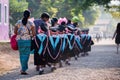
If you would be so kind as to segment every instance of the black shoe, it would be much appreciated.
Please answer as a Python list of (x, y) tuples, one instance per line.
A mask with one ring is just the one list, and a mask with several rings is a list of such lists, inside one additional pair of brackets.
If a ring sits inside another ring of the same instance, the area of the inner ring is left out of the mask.
[(40, 70), (39, 73), (39, 75), (42, 75), (44, 72), (44, 70)]
[(71, 65), (69, 62), (66, 64)]
[(67, 61), (64, 63), (67, 65), (72, 65)]
[(56, 67), (52, 67), (51, 70), (52, 72), (56, 70)]
[(75, 59), (76, 60), (78, 60), (76, 56)]
[(84, 57), (85, 55), (86, 54), (82, 54), (80, 55)]
[(22, 71), (21, 74), (22, 75), (28, 75), (28, 73)]

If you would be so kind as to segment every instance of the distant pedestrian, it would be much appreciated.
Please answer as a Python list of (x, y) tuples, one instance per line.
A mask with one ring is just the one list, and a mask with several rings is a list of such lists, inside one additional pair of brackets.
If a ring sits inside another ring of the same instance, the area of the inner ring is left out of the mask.
[(98, 43), (100, 39), (100, 34), (96, 34), (96, 39)]
[(115, 39), (115, 43), (117, 44), (117, 53), (118, 55), (118, 51), (120, 42), (120, 23), (118, 23), (115, 31), (112, 39), (116, 38)]

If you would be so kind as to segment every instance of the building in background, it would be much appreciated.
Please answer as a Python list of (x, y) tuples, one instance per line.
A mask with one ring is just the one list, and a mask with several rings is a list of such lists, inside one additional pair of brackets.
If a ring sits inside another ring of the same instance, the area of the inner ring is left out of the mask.
[(0, 0), (0, 41), (4, 41), (9, 40), (9, 0)]
[(91, 28), (90, 33), (90, 35), (91, 33), (93, 37), (96, 37), (96, 35), (100, 35), (100, 37), (103, 37), (101, 38), (106, 37), (107, 31), (108, 33), (108, 28), (110, 21), (110, 19), (100, 19), (96, 21), (95, 25)]

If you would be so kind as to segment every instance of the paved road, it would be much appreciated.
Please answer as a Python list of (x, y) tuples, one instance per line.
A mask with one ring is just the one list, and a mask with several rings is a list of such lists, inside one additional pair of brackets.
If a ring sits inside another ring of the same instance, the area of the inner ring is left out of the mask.
[(92, 51), (91, 51), (89, 56), (85, 57), (80, 57), (77, 62), (73, 59), (71, 60), (71, 64), (72, 65), (68, 66), (63, 65), (65, 66), (63, 68), (59, 68), (55, 71), (51, 73), (50, 68), (46, 68), (45, 70), (45, 74), (41, 75), (38, 75), (38, 72), (35, 71), (35, 68), (33, 64), (28, 65), (30, 66), (28, 71), (29, 75), (25, 76), (19, 74), (19, 69), (14, 70), (11, 72), (0, 77), (0, 80), (120, 80), (120, 53), (118, 54), (116, 54), (116, 49), (114, 43), (114, 41), (108, 40), (103, 40), (98, 43), (97, 43), (92, 47)]

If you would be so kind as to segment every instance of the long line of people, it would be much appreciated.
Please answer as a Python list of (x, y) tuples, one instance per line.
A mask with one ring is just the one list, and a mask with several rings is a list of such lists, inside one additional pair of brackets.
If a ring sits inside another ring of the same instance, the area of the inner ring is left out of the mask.
[(58, 18), (60, 19), (54, 18), (50, 19), (50, 17), (48, 13), (42, 13), (40, 19), (37, 19), (32, 22), (29, 20), (30, 16), (30, 12), (29, 10), (25, 10), (23, 15), (23, 19), (18, 21), (15, 26), (14, 32), (17, 37), (16, 39), (18, 43), (18, 48), (20, 55), (21, 71), (20, 71), (22, 75), (27, 75), (26, 69), (27, 71), (28, 67), (28, 62), (30, 54), (30, 50), (33, 54), (34, 52), (34, 64), (36, 67), (36, 71), (39, 71), (39, 74), (43, 74), (44, 73), (44, 69), (46, 66), (46, 65), (50, 67), (53, 72), (56, 68), (57, 63), (59, 64), (59, 68), (60, 67), (64, 66), (62, 64), (64, 61), (66, 65), (71, 65), (70, 62), (71, 57), (74, 57), (76, 61), (80, 55), (83, 56), (84, 56), (88, 55), (88, 51), (91, 51), (91, 45), (93, 45), (94, 44), (91, 37), (88, 33), (89, 30), (88, 29), (80, 30), (78, 26), (78, 20), (75, 18), (72, 19), (72, 21), (65, 18)]
[(36, 29), (36, 36), (32, 42), (32, 50), (34, 50), (34, 63), (36, 66), (36, 70), (39, 71), (39, 74), (43, 74), (44, 70), (43, 67), (44, 69), (46, 65), (50, 66), (52, 71), (54, 71), (56, 68), (56, 64), (59, 63), (59, 66), (62, 67), (62, 62), (65, 62), (65, 64), (70, 65), (70, 58), (73, 57), (74, 57), (76, 61), (77, 59), (81, 54), (81, 56), (85, 56), (88, 55), (88, 51), (91, 51), (91, 47), (92, 43), (93, 43), (90, 35), (88, 35), (88, 29), (82, 30), (81, 31), (78, 27), (78, 23), (77, 22), (71, 23), (71, 20), (68, 20), (65, 18), (56, 19), (58, 18), (51, 18), (53, 19), (49, 20), (49, 15), (48, 13), (44, 13), (41, 15), (41, 19), (35, 20), (34, 22)]

